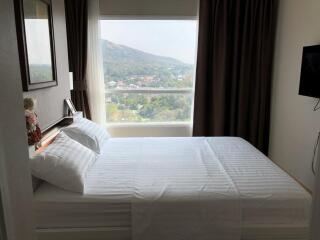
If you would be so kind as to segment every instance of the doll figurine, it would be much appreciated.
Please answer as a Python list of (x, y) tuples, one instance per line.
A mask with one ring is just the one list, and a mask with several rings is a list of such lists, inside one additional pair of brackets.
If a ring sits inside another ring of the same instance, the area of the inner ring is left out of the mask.
[(41, 131), (40, 129), (37, 115), (34, 110), (35, 104), (35, 103), (34, 99), (30, 98), (25, 98), (24, 101), (25, 117), (26, 121), (26, 125), (28, 137), (28, 145), (37, 145), (41, 140), (42, 136)]

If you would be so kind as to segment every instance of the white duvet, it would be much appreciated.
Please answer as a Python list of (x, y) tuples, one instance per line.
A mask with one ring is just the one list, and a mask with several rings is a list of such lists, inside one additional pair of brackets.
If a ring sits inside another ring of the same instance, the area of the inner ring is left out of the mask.
[(238, 193), (231, 180), (224, 170), (205, 138), (189, 138), (185, 139), (174, 139), (169, 146), (163, 139), (152, 140), (157, 152), (145, 143), (141, 145), (142, 153), (138, 157), (135, 184), (134, 198), (132, 206), (132, 219), (133, 239), (160, 239), (174, 240), (185, 239), (195, 239), (202, 240), (217, 239), (222, 240), (226, 239), (235, 240), (240, 239), (240, 210)]
[[(155, 138), (147, 139), (139, 138), (127, 145), (122, 141), (123, 152), (110, 150), (106, 155), (112, 162), (112, 172), (108, 172), (109, 177), (102, 177), (106, 173), (101, 172), (101, 180), (105, 183), (90, 182), (90, 179), (97, 179), (97, 176), (88, 178), (86, 194), (109, 195), (113, 192), (115, 197), (131, 198), (132, 204), (132, 236), (134, 240), (167, 239), (165, 240), (193, 239), (204, 240), (208, 239), (235, 240), (240, 239), (241, 215), (238, 193), (236, 188), (208, 143), (207, 138)], [(95, 166), (95, 170), (90, 172), (98, 175), (99, 161)], [(104, 165), (100, 169), (107, 169)], [(96, 186), (105, 186), (99, 188)]]
[[(191, 239), (204, 240), (208, 239), (227, 240), (241, 240), (241, 228), (253, 217), (255, 223), (261, 222), (271, 224), (306, 224), (308, 217), (309, 197), (303, 189), (286, 174), (272, 163), (262, 154), (242, 139), (236, 138), (133, 138), (129, 139), (110, 139), (101, 156), (88, 174), (85, 186), (85, 194), (100, 197), (108, 196), (107, 199), (127, 202), (129, 200), (132, 204), (132, 239), (137, 240), (151, 240), (164, 239), (168, 240)], [(250, 207), (256, 209), (260, 216), (259, 220), (254, 219), (255, 214), (246, 215), (243, 210)], [(269, 214), (277, 211), (277, 207), (286, 209), (285, 214)], [(267, 211), (263, 212), (258, 211), (266, 207)], [(291, 204), (285, 204), (288, 197)], [(276, 206), (272, 200), (278, 201)]]

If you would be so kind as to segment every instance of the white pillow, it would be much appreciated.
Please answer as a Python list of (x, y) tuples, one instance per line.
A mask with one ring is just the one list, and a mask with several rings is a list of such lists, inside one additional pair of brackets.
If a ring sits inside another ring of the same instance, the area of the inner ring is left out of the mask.
[(46, 181), (58, 187), (71, 191), (83, 193), (84, 187), (84, 182), (88, 168), (95, 162), (96, 154), (91, 150), (70, 138), (61, 131), (57, 136), (53, 143), (52, 143), (42, 152), (30, 159), (32, 174), (37, 177)]
[(110, 138), (110, 136), (105, 128), (91, 121), (84, 118), (77, 118), (74, 123), (69, 126), (62, 129), (62, 131), (68, 135), (71, 138), (99, 154), (101, 151), (102, 147), (106, 141)]

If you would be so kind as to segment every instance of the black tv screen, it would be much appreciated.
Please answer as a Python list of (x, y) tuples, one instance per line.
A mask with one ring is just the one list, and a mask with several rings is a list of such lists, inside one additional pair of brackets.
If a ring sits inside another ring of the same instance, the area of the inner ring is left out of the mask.
[(299, 94), (301, 95), (313, 97), (320, 97), (320, 45), (315, 45), (317, 46), (312, 46), (304, 47), (303, 50), (302, 62), (301, 71), (300, 81)]

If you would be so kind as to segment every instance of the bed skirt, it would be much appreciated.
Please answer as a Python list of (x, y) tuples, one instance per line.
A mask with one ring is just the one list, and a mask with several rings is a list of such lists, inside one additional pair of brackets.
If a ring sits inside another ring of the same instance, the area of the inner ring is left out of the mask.
[[(100, 227), (98, 228), (77, 228), (45, 229), (37, 229), (36, 232), (38, 240), (75, 240), (73, 239), (82, 240), (131, 240), (131, 227)], [(307, 240), (309, 235), (309, 230), (307, 226), (255, 226), (247, 226), (243, 228), (241, 240)]]

